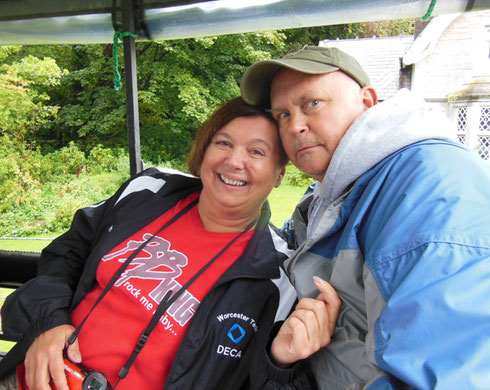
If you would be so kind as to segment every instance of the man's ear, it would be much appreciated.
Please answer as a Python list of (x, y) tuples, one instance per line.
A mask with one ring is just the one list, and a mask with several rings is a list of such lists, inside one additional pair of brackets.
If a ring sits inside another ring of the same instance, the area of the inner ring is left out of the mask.
[(366, 110), (371, 107), (377, 104), (378, 103), (378, 99), (376, 91), (372, 86), (368, 85), (361, 88), (361, 92), (364, 106)]
[(283, 179), (285, 175), (286, 169), (285, 165), (284, 167), (282, 167), (278, 176), (276, 180), (276, 182), (274, 186), (275, 188), (279, 187), (282, 182)]

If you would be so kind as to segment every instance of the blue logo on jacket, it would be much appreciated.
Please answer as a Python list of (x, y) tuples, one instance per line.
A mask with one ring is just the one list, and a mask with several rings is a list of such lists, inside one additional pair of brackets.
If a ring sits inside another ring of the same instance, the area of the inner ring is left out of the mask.
[(232, 341), (236, 344), (241, 341), (246, 334), (245, 330), (239, 325), (236, 322), (230, 329), (227, 334), (227, 335), (231, 341)]

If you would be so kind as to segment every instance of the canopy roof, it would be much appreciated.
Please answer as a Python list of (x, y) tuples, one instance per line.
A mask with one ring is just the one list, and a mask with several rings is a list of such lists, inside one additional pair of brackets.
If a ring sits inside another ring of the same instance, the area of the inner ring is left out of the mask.
[[(123, 10), (134, 2), (135, 29), (141, 39), (165, 40), (279, 29), (338, 24), (406, 18), (418, 18), (427, 14), (431, 0), (227, 0), (65, 0), (2, 0), (0, 4), (0, 44), (68, 44), (109, 43), (113, 41), (114, 27), (120, 29)], [(490, 0), (438, 0), (431, 15), (453, 13), (490, 8)]]

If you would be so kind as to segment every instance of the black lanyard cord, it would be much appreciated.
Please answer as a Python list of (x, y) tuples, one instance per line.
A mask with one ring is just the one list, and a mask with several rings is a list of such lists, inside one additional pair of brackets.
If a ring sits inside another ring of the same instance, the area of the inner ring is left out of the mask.
[(145, 345), (151, 333), (163, 315), (167, 310), (179, 297), (183, 293), (188, 289), (190, 285), (208, 269), (234, 242), (255, 225), (256, 221), (255, 220), (236, 236), (211, 259), (190, 279), (174, 294), (172, 296), (172, 290), (167, 291), (167, 292), (159, 304), (159, 305), (148, 325), (141, 335), (131, 355), (126, 363), (119, 373), (118, 375), (119, 379), (118, 381), (125, 378), (139, 353)]
[(193, 207), (198, 203), (199, 199), (196, 199), (188, 205), (178, 213), (172, 218), (149, 239), (141, 244), (127, 259), (120, 267), (117, 271), (112, 277), (99, 296), (89, 312), (78, 326), (72, 335), (68, 338), (68, 345), (73, 344), (77, 338), (80, 331), (84, 324), (95, 308), (100, 302), (110, 289), (116, 282), (132, 261), (141, 251), (154, 237), (172, 224), (181, 217)]

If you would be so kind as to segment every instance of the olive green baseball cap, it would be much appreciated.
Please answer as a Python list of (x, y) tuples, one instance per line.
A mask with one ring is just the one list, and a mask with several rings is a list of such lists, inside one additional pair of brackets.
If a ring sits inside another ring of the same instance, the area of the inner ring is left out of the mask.
[(260, 61), (248, 68), (241, 81), (240, 89), (243, 99), (250, 105), (267, 107), (271, 106), (269, 97), (271, 84), (277, 72), (283, 68), (288, 68), (297, 71), (309, 74), (323, 74), (341, 70), (352, 78), (362, 87), (370, 84), (369, 78), (356, 59), (337, 48), (332, 48), (312, 46), (306, 46), (298, 50), (287, 55), (280, 59), (273, 59)]

